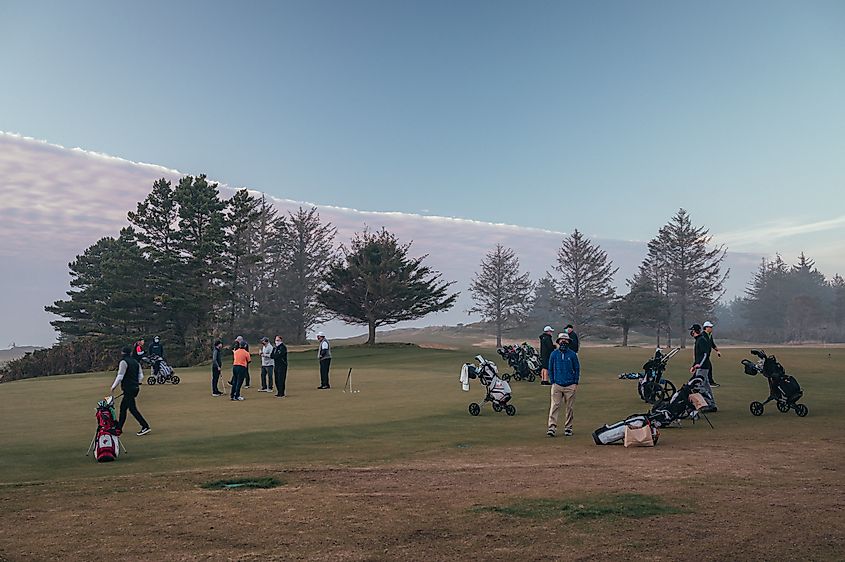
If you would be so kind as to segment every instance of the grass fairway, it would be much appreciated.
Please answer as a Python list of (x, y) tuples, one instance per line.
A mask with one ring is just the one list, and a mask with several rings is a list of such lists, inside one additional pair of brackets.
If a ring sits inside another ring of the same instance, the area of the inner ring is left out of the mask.
[[(468, 393), (459, 391), (458, 371), (479, 349), (435, 350), (397, 344), (374, 348), (336, 348), (330, 391), (317, 391), (318, 375), (313, 352), (292, 354), (286, 399), (258, 392), (258, 367), (252, 367), (252, 386), (241, 403), (211, 397), (207, 369), (180, 369), (181, 385), (143, 386), (138, 405), (154, 430), (149, 436), (136, 437), (137, 423), (130, 417), (124, 442), (130, 453), (113, 464), (98, 464), (83, 456), (95, 429), (94, 406), (109, 387), (114, 374), (102, 373), (33, 379), (0, 385), (0, 560), (45, 559), (89, 559), (94, 552), (124, 560), (295, 559), (312, 560), (431, 559), (516, 556), (526, 559), (620, 558), (787, 559), (842, 559), (845, 555), (845, 501), (842, 494), (845, 349), (784, 348), (773, 351), (804, 388), (808, 417), (779, 413), (771, 403), (762, 417), (751, 417), (747, 403), (767, 396), (765, 379), (743, 375), (739, 360), (749, 356), (746, 349), (727, 350), (716, 363), (718, 413), (711, 415), (715, 431), (701, 423), (663, 431), (658, 448), (595, 447), (589, 434), (598, 426), (646, 409), (636, 395), (636, 382), (617, 380), (618, 373), (638, 369), (651, 353), (645, 348), (584, 348), (581, 354), (583, 373), (576, 404), (574, 438), (545, 438), (549, 390), (536, 384), (513, 382), (516, 417), (494, 413), (488, 404), (477, 419), (467, 415), (467, 404), (484, 396), (477, 382)], [(202, 489), (203, 484), (236, 478), (277, 479), (278, 487)], [(678, 384), (687, 378), (690, 349), (672, 361), (667, 376)], [(348, 368), (360, 393), (352, 395), (341, 392)], [(115, 520), (112, 530), (98, 531), (102, 508)], [(592, 510), (612, 517), (575, 517)], [(536, 508), (542, 517), (519, 516)], [(492, 349), (481, 351), (490, 359), (499, 360)]]

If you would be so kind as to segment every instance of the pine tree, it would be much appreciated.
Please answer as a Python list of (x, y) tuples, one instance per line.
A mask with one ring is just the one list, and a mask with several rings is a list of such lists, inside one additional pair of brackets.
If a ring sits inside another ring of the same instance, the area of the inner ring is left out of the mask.
[(671, 322), (681, 333), (681, 347), (685, 347), (686, 337), (686, 329), (691, 319), (703, 317), (711, 313), (715, 304), (724, 291), (724, 283), (730, 271), (722, 273), (721, 268), (726, 252), (725, 246), (709, 248), (712, 238), (704, 227), (694, 227), (688, 214), (684, 209), (680, 209), (667, 225), (661, 228), (657, 237), (649, 246), (649, 257), (653, 258), (653, 265), (657, 270), (657, 283), (666, 282), (665, 288), (671, 307)]
[(646, 277), (636, 276), (631, 280), (627, 280), (631, 290), (627, 295), (616, 297), (609, 307), (609, 325), (622, 328), (622, 346), (627, 347), (630, 330), (639, 326), (657, 329), (665, 320), (664, 316), (666, 309), (664, 297), (657, 292), (651, 282)]
[(532, 300), (532, 308), (529, 314), (529, 318), (528, 322), (539, 327), (552, 323), (552, 319), (560, 317), (560, 297), (553, 277), (547, 272), (536, 284)]
[(507, 326), (524, 322), (531, 307), (531, 296), (534, 286), (530, 279), (529, 273), (520, 274), (519, 261), (512, 249), (497, 244), (495, 248), (488, 253), (481, 262), (480, 274), (472, 280), (470, 288), (475, 304), (468, 312), (481, 314), (484, 320), (493, 324), (496, 331), (496, 347), (501, 347), (502, 330)]
[(599, 246), (594, 244), (576, 229), (573, 233), (563, 240), (557, 256), (557, 264), (555, 269), (559, 274), (557, 281), (557, 289), (561, 299), (561, 311), (565, 319), (586, 332), (585, 328), (602, 320), (615, 294), (613, 286), (613, 277), (618, 270), (612, 264), (606, 253)]
[(226, 326), (228, 333), (232, 335), (246, 324), (255, 310), (254, 280), (256, 272), (256, 266), (263, 258), (258, 247), (259, 201), (245, 189), (240, 189), (228, 201), (226, 207), (226, 236), (223, 254), (224, 262), (224, 298), (226, 302)]
[(447, 293), (448, 289), (454, 282), (441, 282), (439, 273), (421, 264), (427, 256), (409, 258), (408, 254), (411, 244), (401, 245), (394, 235), (384, 229), (374, 234), (366, 230), (355, 235), (348, 250), (344, 250), (344, 259), (331, 265), (326, 275), (324, 288), (318, 294), (318, 300), (326, 308), (348, 323), (367, 325), (370, 333), (366, 344), (375, 345), (377, 327), (420, 318), (437, 311), (446, 310), (452, 307), (458, 295)]
[(331, 223), (322, 223), (316, 208), (305, 209), (300, 207), (295, 213), (291, 212), (277, 221), (276, 226), (278, 233), (278, 260), (274, 262), (272, 275), (275, 280), (274, 285), (272, 308), (279, 317), (287, 318), (287, 329), (291, 343), (306, 343), (307, 332), (315, 325), (327, 319), (324, 309), (317, 297), (324, 284), (324, 278), (335, 257), (334, 241), (336, 230)]

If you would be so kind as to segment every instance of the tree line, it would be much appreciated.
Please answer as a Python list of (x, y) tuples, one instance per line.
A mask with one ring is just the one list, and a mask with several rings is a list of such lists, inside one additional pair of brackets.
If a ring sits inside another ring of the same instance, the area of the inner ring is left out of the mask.
[(223, 200), (217, 186), (202, 175), (182, 177), (175, 185), (164, 178), (155, 182), (149, 195), (127, 214), (128, 224), (116, 237), (103, 237), (69, 263), (70, 287), (68, 297), (44, 308), (59, 318), (50, 323), (58, 332), (59, 344), (52, 349), (39, 351), (7, 366), (6, 379), (107, 368), (117, 361), (113, 350), (144, 336), (158, 335), (167, 343), (168, 360), (176, 364), (194, 364), (208, 359), (212, 343), (217, 337), (229, 341), (239, 334), (251, 339), (279, 333), (290, 343), (305, 343), (312, 327), (334, 318), (369, 327), (369, 343), (375, 343), (377, 327), (417, 318), (452, 307), (458, 294), (449, 292), (452, 282), (442, 281), (440, 274), (423, 263), (427, 256), (411, 257), (411, 243), (402, 243), (388, 230), (357, 232), (347, 246), (336, 244), (336, 227), (322, 220), (316, 208), (302, 208), (282, 215), (270, 202), (243, 189)]
[(493, 328), (500, 346), (503, 331), (509, 327), (550, 324), (556, 318), (575, 324), (583, 333), (597, 332), (609, 326), (621, 329), (623, 345), (627, 345), (628, 335), (632, 329), (653, 333), (658, 344), (678, 342), (685, 346), (688, 325), (692, 320), (711, 315), (722, 293), (729, 270), (722, 270), (727, 248), (714, 245), (706, 227), (693, 225), (691, 216), (681, 208), (657, 233), (649, 243), (647, 253), (636, 274), (626, 282), (629, 292), (618, 296), (612, 280), (618, 270), (601, 247), (576, 229), (561, 241), (555, 265), (535, 283), (531, 282), (529, 273), (520, 271), (518, 258), (511, 249), (499, 244), (481, 260), (481, 275), (472, 281), (470, 288), (475, 304), (470, 312), (479, 313)]

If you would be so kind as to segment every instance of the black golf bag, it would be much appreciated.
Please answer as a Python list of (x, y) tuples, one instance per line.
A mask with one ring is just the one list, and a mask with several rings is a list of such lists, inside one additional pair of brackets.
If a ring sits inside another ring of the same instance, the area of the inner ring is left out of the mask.
[(676, 391), (676, 388), (672, 382), (663, 377), (669, 360), (679, 352), (680, 348), (672, 349), (669, 353), (665, 354), (658, 348), (655, 352), (654, 356), (643, 365), (643, 373), (638, 383), (638, 393), (641, 399), (650, 404), (654, 404), (661, 401), (669, 400)]
[(803, 391), (797, 380), (786, 372), (774, 355), (768, 355), (762, 350), (755, 349), (750, 352), (758, 358), (757, 364), (747, 359), (741, 361), (746, 374), (753, 376), (761, 374), (767, 379), (769, 387), (769, 397), (763, 402), (755, 401), (750, 403), (750, 411), (755, 417), (763, 414), (765, 404), (771, 401), (775, 401), (780, 412), (785, 413), (793, 409), (799, 417), (807, 416), (808, 408), (803, 404), (796, 403), (803, 397)]

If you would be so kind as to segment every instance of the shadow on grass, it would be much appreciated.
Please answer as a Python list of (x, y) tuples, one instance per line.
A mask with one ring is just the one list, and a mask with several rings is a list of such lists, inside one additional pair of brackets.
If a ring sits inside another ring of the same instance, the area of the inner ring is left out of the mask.
[(614, 495), (602, 495), (572, 500), (536, 499), (523, 499), (504, 506), (477, 506), (471, 509), (475, 512), (491, 512), (510, 517), (541, 519), (551, 519), (564, 517), (572, 521), (608, 518), (641, 518), (672, 514), (689, 513), (688, 509), (667, 504), (660, 497), (638, 494), (616, 494)]

